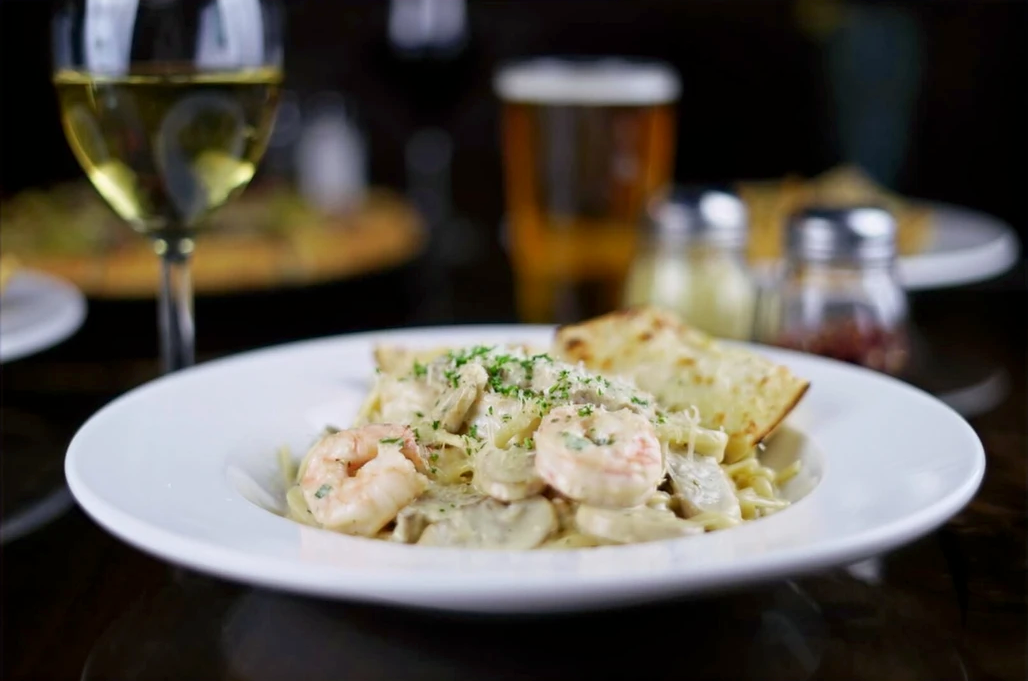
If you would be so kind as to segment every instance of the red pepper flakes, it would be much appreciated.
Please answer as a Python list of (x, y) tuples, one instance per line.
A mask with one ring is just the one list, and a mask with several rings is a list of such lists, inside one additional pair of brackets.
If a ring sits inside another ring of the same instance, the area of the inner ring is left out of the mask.
[(846, 320), (829, 321), (818, 328), (807, 331), (797, 330), (784, 335), (776, 341), (776, 345), (863, 366), (893, 375), (899, 374), (905, 368), (909, 354), (909, 348), (906, 335), (902, 329), (890, 329), (874, 323), (859, 323), (851, 318)]

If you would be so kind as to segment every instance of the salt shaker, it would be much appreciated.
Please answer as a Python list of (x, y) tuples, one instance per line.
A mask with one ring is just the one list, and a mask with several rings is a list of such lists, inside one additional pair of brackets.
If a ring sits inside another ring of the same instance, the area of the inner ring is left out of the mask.
[(680, 187), (651, 205), (646, 213), (639, 252), (628, 275), (623, 302), (629, 306), (652, 304), (676, 311), (686, 323), (717, 337), (747, 339), (751, 336), (757, 288), (749, 273), (744, 256), (748, 227), (745, 204), (731, 190), (709, 187)]
[(773, 284), (760, 293), (753, 333), (757, 341), (829, 357), (893, 374), (901, 373), (906, 363), (908, 352), (906, 295), (896, 275), (896, 223), (891, 214), (883, 209), (871, 206), (844, 208), (809, 208), (791, 216), (786, 232), (786, 253), (784, 266)]

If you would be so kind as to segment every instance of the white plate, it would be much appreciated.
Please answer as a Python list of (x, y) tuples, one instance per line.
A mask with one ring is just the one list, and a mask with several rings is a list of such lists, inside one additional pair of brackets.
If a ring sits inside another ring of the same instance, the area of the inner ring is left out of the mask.
[(933, 212), (932, 234), (931, 241), (922, 253), (900, 258), (898, 264), (899, 276), (905, 287), (911, 290), (927, 290), (968, 284), (1001, 275), (1016, 263), (1020, 250), (1018, 238), (1012, 228), (996, 218), (974, 211), (946, 204), (932, 203), (931, 207)]
[(85, 298), (79, 290), (64, 280), (41, 272), (23, 270), (17, 272), (10, 281), (0, 301), (0, 362), (12, 361), (52, 347), (64, 340), (80, 328), (85, 318), (86, 308)]
[[(930, 241), (921, 253), (897, 257), (897, 274), (904, 288), (912, 291), (937, 289), (965, 285), (989, 279), (1003, 274), (1016, 264), (1020, 253), (1020, 242), (1014, 230), (998, 219), (976, 211), (940, 203), (930, 203), (933, 212)], [(771, 284), (781, 266), (780, 262), (773, 261), (754, 264), (753, 270), (758, 281), (765, 285)]]
[(284, 507), (284, 493), (275, 450), (285, 443), (299, 456), (326, 424), (347, 425), (373, 377), (372, 346), (378, 342), (418, 345), (459, 345), (512, 341), (548, 344), (550, 328), (492, 326), (380, 332), (291, 344), (201, 365), (135, 389), (94, 415), (72, 440), (65, 464), (70, 487), (79, 504), (106, 529), (141, 549), (178, 564), (233, 580), (325, 597), (468, 611), (519, 612), (589, 609), (707, 591), (819, 569), (882, 553), (932, 530), (968, 503), (985, 471), (982, 445), (966, 422), (939, 401), (898, 381), (865, 370), (811, 356), (759, 347), (813, 382), (810, 390), (766, 453), (780, 463), (799, 456), (806, 471), (784, 490), (798, 502), (781, 513), (736, 528), (673, 541), (569, 551), (500, 552), (426, 548), (351, 537), (303, 526), (266, 510)]

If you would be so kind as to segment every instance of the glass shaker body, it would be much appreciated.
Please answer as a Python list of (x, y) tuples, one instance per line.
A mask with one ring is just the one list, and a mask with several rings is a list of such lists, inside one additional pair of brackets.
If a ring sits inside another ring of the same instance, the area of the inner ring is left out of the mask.
[(749, 339), (752, 333), (756, 295), (756, 286), (749, 273), (743, 254), (739, 249), (703, 244), (675, 244), (650, 242), (644, 245), (629, 274), (625, 294), (625, 305), (632, 306), (651, 304), (678, 312), (684, 322), (716, 337), (736, 339)]
[(890, 254), (867, 257), (852, 252), (828, 257), (818, 257), (798, 250), (791, 252), (775, 282), (760, 292), (753, 337), (759, 342), (798, 350), (864, 366), (890, 374), (902, 373), (908, 357), (907, 319), (908, 309), (906, 294), (897, 278), (894, 257)]
[(714, 336), (725, 338), (750, 339), (756, 298), (756, 285), (750, 275), (744, 255), (748, 225), (745, 205), (730, 189), (716, 187), (694, 186), (678, 188), (648, 208), (641, 247), (627, 277), (623, 301), (626, 306), (655, 305), (677, 312), (687, 324)]

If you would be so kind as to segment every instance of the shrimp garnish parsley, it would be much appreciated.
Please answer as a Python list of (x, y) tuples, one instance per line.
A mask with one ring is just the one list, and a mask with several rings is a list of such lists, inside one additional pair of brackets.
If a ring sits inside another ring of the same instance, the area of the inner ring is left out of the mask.
[(317, 442), (310, 450), (303, 465), (300, 486), (309, 509), (315, 520), (325, 528), (353, 535), (373, 536), (398, 515), (399, 511), (419, 496), (427, 488), (428, 480), (423, 474), (425, 463), (411, 429), (405, 426), (373, 424), (327, 435)]
[(661, 445), (649, 420), (627, 409), (611, 411), (588, 405), (569, 405), (552, 410), (542, 421), (535, 435), (536, 456), (535, 461), (536, 471), (545, 482), (565, 496), (589, 505), (605, 507), (629, 507), (643, 504), (656, 490), (665, 473)]

